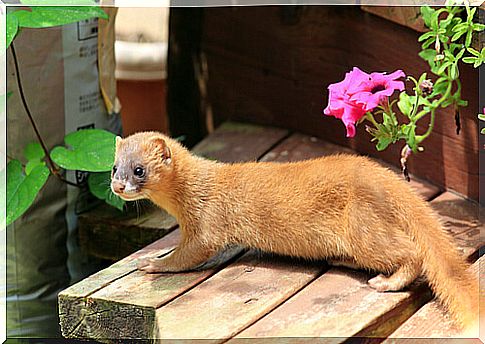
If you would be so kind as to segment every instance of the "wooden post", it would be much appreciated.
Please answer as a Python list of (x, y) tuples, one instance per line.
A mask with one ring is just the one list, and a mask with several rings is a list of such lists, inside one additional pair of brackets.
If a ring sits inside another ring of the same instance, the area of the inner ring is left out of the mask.
[(167, 102), (170, 134), (174, 137), (185, 135), (184, 144), (191, 147), (203, 138), (207, 133), (201, 111), (200, 106), (200, 96), (197, 84), (194, 63), (198, 58), (200, 51), (200, 44), (202, 28), (202, 22), (203, 8), (171, 8), (170, 11), (168, 65), (168, 79)]

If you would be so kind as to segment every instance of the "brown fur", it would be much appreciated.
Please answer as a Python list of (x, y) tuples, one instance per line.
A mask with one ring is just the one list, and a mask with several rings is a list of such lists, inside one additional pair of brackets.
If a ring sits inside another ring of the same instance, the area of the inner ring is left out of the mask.
[[(467, 270), (467, 264), (459, 254), (428, 204), (415, 194), (401, 178), (366, 157), (338, 155), (291, 163), (245, 163), (227, 164), (206, 160), (193, 155), (177, 142), (159, 133), (148, 132), (135, 134), (117, 143), (115, 165), (132, 164), (135, 156), (146, 169), (146, 178), (135, 197), (149, 199), (175, 216), (180, 225), (182, 236), (181, 244), (169, 255), (160, 259), (144, 260), (139, 265), (139, 269), (149, 272), (183, 271), (198, 266), (229, 244), (237, 244), (280, 254), (311, 259), (328, 259), (340, 265), (373, 270), (383, 273), (368, 281), (370, 286), (380, 291), (398, 290), (408, 285), (417, 277), (424, 274), (434, 292), (460, 324), (467, 326), (476, 324), (478, 311), (478, 283)], [(113, 183), (123, 183), (115, 174)], [(120, 192), (122, 198), (134, 199)]]

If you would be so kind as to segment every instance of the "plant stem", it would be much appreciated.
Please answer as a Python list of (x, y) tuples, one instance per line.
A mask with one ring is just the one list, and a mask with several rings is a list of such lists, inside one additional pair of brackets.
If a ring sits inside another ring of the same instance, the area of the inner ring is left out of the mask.
[[(415, 91), (416, 101), (412, 112), (410, 116), (410, 118), (412, 121), (417, 112), (417, 110), (419, 106), (419, 95), (417, 91)], [(419, 87), (417, 84), (416, 87)]]
[(365, 116), (367, 120), (368, 119), (377, 129), (379, 126), (379, 125), (373, 116), (371, 112), (367, 112)]
[(416, 141), (418, 145), (420, 143), (430, 135), (434, 127), (435, 117), (435, 112), (436, 110), (446, 98), (448, 98), (452, 88), (452, 83), (450, 82), (444, 95), (438, 101), (431, 111), (431, 115), (430, 122), (428, 128), (428, 129), (425, 134), (417, 136), (416, 137)]
[(426, 110), (422, 110), (415, 116), (414, 121), (414, 122), (418, 122), (417, 121), (428, 113)]
[(396, 116), (392, 109), (392, 105), (389, 100), (389, 96), (387, 99), (387, 104), (388, 114), (391, 118), (393, 122), (393, 125), (397, 125), (398, 123)]
[(16, 78), (21, 99), (24, 107), (36, 136), (45, 154), (49, 168), (52, 174), (62, 181), (72, 186), (80, 187), (78, 185), (67, 180), (62, 177), (59, 172), (51, 158), (48, 150), (41, 136), (27, 103), (21, 81), (20, 71), (19, 70), (18, 61), (13, 41), (10, 46), (11, 48), (15, 69), (16, 74)]

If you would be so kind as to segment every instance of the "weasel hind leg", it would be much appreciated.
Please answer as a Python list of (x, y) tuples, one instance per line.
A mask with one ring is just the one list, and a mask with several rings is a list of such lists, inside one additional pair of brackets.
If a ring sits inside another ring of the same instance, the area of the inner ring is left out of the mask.
[(328, 264), (335, 267), (344, 267), (352, 269), (359, 270), (363, 268), (363, 267), (357, 264), (354, 260), (350, 259), (327, 259)]
[(416, 278), (420, 276), (421, 272), (420, 265), (415, 263), (413, 264), (408, 263), (399, 267), (396, 271), (389, 276), (387, 276), (380, 274), (375, 277), (368, 280), (369, 286), (376, 290), (380, 292), (391, 291), (397, 291), (402, 289), (412, 283)]

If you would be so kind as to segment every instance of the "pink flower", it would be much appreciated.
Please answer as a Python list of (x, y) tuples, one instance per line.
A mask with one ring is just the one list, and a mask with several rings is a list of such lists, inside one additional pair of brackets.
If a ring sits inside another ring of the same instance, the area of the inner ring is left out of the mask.
[(382, 100), (392, 95), (396, 89), (399, 90), (404, 90), (404, 82), (394, 80), (406, 76), (400, 69), (389, 75), (377, 72), (369, 74), (362, 71), (355, 66), (352, 71), (346, 74), (343, 81), (328, 86), (329, 92), (329, 102), (324, 111), (324, 115), (330, 115), (342, 120), (346, 127), (347, 131), (347, 137), (354, 137), (356, 132), (355, 123), (361, 119), (367, 112), (372, 110), (377, 107)]

